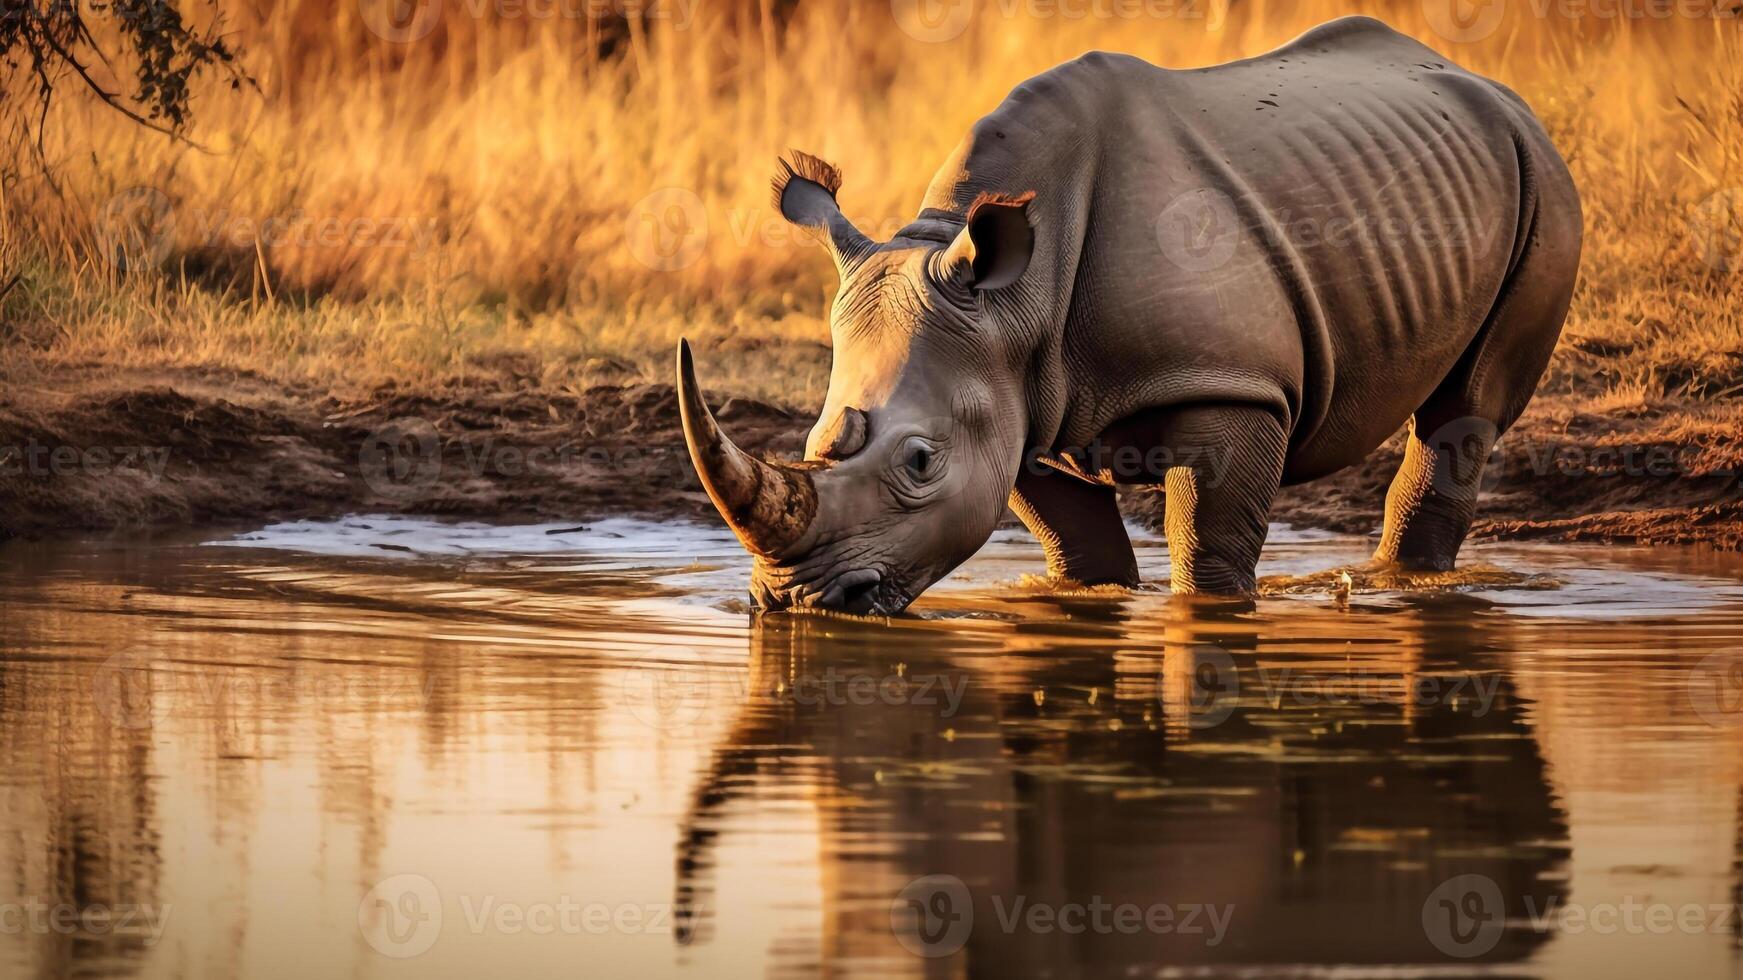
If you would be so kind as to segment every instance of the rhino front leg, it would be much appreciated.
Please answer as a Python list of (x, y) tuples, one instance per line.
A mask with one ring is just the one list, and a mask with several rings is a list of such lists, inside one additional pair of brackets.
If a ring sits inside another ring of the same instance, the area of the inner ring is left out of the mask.
[(1038, 472), (1032, 463), (1022, 469), (1007, 503), (1043, 546), (1050, 575), (1087, 584), (1136, 585), (1139, 580), (1134, 553), (1117, 506), (1114, 489), (1049, 469)]
[(1278, 490), (1287, 450), (1287, 435), (1274, 413), (1254, 406), (1191, 407), (1168, 413), (1157, 444), (1167, 450), (1170, 464), (1163, 478), (1165, 499), (1164, 528), (1171, 554), (1171, 588), (1177, 593), (1243, 593), (1255, 590), (1256, 565), (1266, 537), (1273, 498)]

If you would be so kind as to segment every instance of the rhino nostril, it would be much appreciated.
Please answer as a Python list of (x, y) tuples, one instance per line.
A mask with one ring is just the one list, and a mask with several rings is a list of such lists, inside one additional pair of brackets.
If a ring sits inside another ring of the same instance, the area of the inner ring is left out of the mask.
[(874, 570), (866, 569), (845, 574), (835, 588), (840, 589), (837, 608), (847, 612), (861, 613), (868, 612), (874, 606), (877, 592), (882, 583), (881, 573)]
[(794, 605), (792, 596), (780, 589), (760, 581), (753, 581), (750, 590), (751, 607), (763, 611), (779, 611)]
[(851, 588), (844, 591), (843, 600), (844, 607), (852, 608), (857, 605), (874, 591), (880, 583), (874, 582), (868, 582)]

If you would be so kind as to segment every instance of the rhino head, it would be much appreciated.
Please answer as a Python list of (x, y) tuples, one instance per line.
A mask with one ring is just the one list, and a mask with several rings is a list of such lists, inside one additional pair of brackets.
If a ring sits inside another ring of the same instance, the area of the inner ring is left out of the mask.
[(764, 609), (804, 606), (876, 615), (896, 613), (984, 545), (999, 521), (1023, 458), (1028, 416), (1022, 373), (1030, 352), (1003, 331), (991, 299), (1023, 276), (1035, 244), (1027, 209), (1033, 195), (980, 195), (967, 210), (930, 210), (885, 244), (867, 238), (845, 217), (835, 201), (840, 172), (815, 157), (796, 153), (774, 180), (774, 203), (788, 221), (813, 231), (834, 257), (842, 283), (831, 312), (833, 362), (826, 401), (800, 463), (764, 461), (739, 450), (720, 428), (701, 396), (688, 343), (681, 341), (678, 359), (679, 398), (686, 442), (702, 484), (727, 523), (753, 555), (752, 600)]

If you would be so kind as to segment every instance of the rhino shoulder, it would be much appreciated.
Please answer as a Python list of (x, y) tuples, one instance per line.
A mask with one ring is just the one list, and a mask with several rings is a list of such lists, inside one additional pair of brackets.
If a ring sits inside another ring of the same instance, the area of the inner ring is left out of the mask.
[(995, 108), (972, 125), (956, 156), (977, 161), (983, 169), (998, 170), (1000, 166), (986, 155), (1016, 163), (1070, 140), (1084, 129), (1104, 129), (1121, 117), (1125, 103), (1147, 91), (1170, 73), (1134, 56), (1106, 51), (1092, 51), (1018, 83)]
[(1172, 73), (1136, 56), (1095, 49), (1021, 82), (984, 122), (993, 123), (997, 117), (1047, 121), (1054, 126), (1069, 129), (1083, 124), (1115, 125), (1133, 99), (1151, 100)]
[(1070, 62), (1065, 63), (1065, 67), (1074, 67), (1084, 72), (1115, 73), (1148, 73), (1158, 70), (1156, 66), (1141, 58), (1127, 53), (1097, 49), (1086, 52)]
[(1300, 55), (1336, 56), (1345, 54), (1370, 56), (1387, 55), (1405, 59), (1404, 64), (1424, 63), (1446, 64), (1445, 56), (1412, 37), (1375, 18), (1361, 15), (1351, 15), (1338, 18), (1312, 28), (1276, 49), (1253, 60), (1269, 60), (1281, 57)]
[(1138, 57), (1129, 54), (1100, 50), (1092, 50), (1030, 78), (1017, 86), (1007, 99), (1006, 103), (1050, 103), (1079, 104), (1123, 87), (1154, 79), (1165, 74), (1164, 70)]
[(1283, 46), (1284, 49), (1298, 47), (1319, 47), (1365, 41), (1399, 41), (1419, 46), (1420, 44), (1384, 22), (1373, 17), (1362, 15), (1348, 15), (1331, 20), (1311, 28)]

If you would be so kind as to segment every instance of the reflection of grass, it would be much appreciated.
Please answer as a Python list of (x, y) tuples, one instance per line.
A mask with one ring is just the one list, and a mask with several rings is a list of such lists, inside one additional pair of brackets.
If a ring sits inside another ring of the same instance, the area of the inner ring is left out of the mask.
[[(432, 36), (407, 45), (381, 42), (358, 22), (358, 5), (290, 2), (265, 9), (219, 0), (264, 93), (201, 90), (192, 135), (210, 154), (168, 142), (84, 101), (64, 100), (48, 118), (50, 183), (30, 170), (0, 200), (0, 268), (26, 272), (0, 311), (3, 356), (222, 364), (293, 377), (428, 381), (510, 358), (530, 380), (559, 387), (634, 376), (665, 380), (677, 336), (699, 339), (708, 383), (801, 404), (819, 401), (827, 376), (825, 305), (835, 276), (823, 254), (795, 239), (767, 208), (767, 182), (776, 153), (792, 145), (814, 150), (844, 166), (843, 205), (868, 228), (885, 230), (914, 211), (931, 172), (968, 125), (1019, 80), (1092, 47), (1129, 51), (1168, 66), (1200, 66), (1260, 51), (1351, 7), (1333, 2), (1177, 5), (1203, 14), (1229, 8), (1221, 31), (1207, 32), (1205, 19), (1010, 18), (989, 4), (957, 41), (924, 45), (899, 33), (884, 4), (773, 4), (734, 0), (702, 4), (687, 31), (663, 21), (473, 20), (454, 4)], [(1452, 45), (1433, 36), (1419, 3), (1397, 0), (1364, 6), (1471, 67), (1510, 82), (1534, 104), (1567, 155), (1586, 200), (1585, 278), (1547, 388), (1605, 409), (1625, 401), (1743, 394), (1743, 326), (1735, 278), (1703, 243), (1738, 243), (1732, 212), (1700, 210), (1702, 200), (1743, 184), (1743, 44), (1734, 21), (1532, 17), (1530, 5), (1508, 5), (1510, 20), (1481, 44)], [(138, 183), (159, 188), (175, 206), (164, 268), (116, 276), (101, 251), (106, 201)], [(356, 228), (333, 241), (308, 240), (326, 227)], [(260, 220), (296, 219), (288, 230), (261, 231)], [(692, 257), (685, 230), (709, 228)]]

